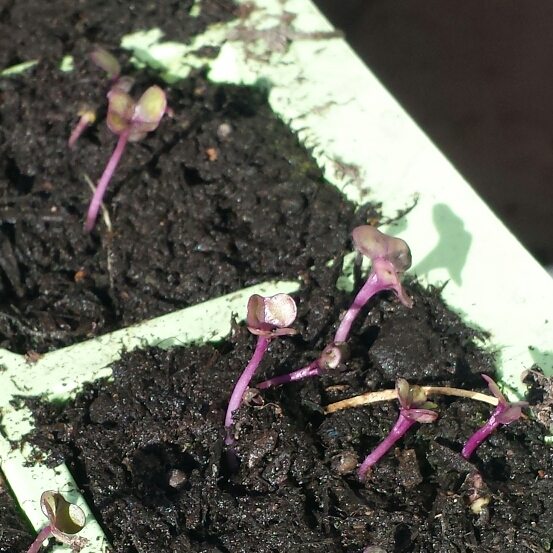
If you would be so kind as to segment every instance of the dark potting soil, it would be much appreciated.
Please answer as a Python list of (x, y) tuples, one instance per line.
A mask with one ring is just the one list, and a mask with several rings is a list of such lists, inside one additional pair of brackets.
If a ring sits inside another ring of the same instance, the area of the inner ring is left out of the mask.
[[(152, 349), (128, 353), (114, 367), (114, 380), (91, 384), (62, 410), (33, 401), (40, 429), (32, 440), (49, 452), (49, 463), (67, 462), (96, 511), (117, 553), (183, 552), (266, 553), (281, 552), (360, 553), (369, 545), (380, 545), (387, 553), (514, 552), (548, 552), (553, 541), (553, 462), (550, 448), (543, 443), (544, 427), (527, 418), (502, 428), (480, 447), (469, 463), (459, 455), (465, 440), (490, 416), (490, 405), (435, 396), (440, 417), (435, 424), (417, 425), (378, 463), (364, 485), (357, 479), (356, 466), (388, 433), (398, 414), (396, 401), (340, 411), (324, 416), (323, 405), (370, 390), (392, 387), (397, 376), (413, 382), (483, 389), (480, 372), (493, 372), (490, 356), (477, 349), (478, 337), (445, 308), (435, 291), (425, 292), (414, 286), (408, 289), (416, 303), (410, 311), (391, 297), (379, 297), (361, 316), (351, 338), (352, 354), (344, 372), (261, 392), (235, 414), (235, 452), (240, 464), (238, 472), (230, 471), (224, 445), (223, 418), (232, 387), (252, 353), (255, 340), (242, 326), (236, 326), (230, 338), (219, 344), (167, 350)], [(274, 340), (253, 384), (273, 375), (288, 372), (309, 362), (331, 337), (334, 324), (351, 297), (340, 293), (331, 301), (329, 296), (336, 269), (327, 268), (299, 294), (298, 336)], [(471, 512), (471, 505), (479, 496), (490, 500), (477, 514)]]
[[(352, 339), (352, 353), (346, 372), (268, 391), (237, 413), (234, 431), (240, 471), (231, 474), (225, 460), (222, 421), (233, 384), (251, 355), (254, 339), (241, 327), (217, 346), (132, 352), (114, 367), (115, 381), (87, 385), (77, 399), (58, 412), (36, 402), (40, 430), (33, 439), (50, 453), (50, 463), (68, 462), (118, 552), (361, 552), (366, 545), (381, 545), (388, 552), (548, 551), (552, 546), (552, 455), (542, 442), (543, 428), (530, 420), (519, 421), (493, 434), (469, 464), (459, 456), (463, 442), (489, 416), (489, 406), (439, 398), (439, 422), (414, 429), (377, 466), (366, 484), (359, 483), (354, 467), (388, 432), (398, 413), (395, 402), (339, 412), (325, 417), (321, 406), (374, 388), (391, 387), (398, 376), (420, 383), (482, 388), (481, 372), (493, 372), (489, 358), (475, 347), (475, 335), (445, 309), (435, 293), (411, 288), (416, 307), (408, 311), (392, 298), (380, 298), (363, 315)], [(335, 281), (352, 226), (368, 220), (322, 181), (320, 171), (285, 126), (269, 111), (263, 91), (210, 84), (200, 74), (166, 89), (174, 117), (165, 117), (157, 131), (126, 151), (105, 198), (114, 231), (110, 232), (100, 220), (90, 236), (82, 228), (90, 195), (85, 175), (96, 182), (116, 142), (105, 126), (105, 76), (86, 59), (96, 42), (114, 51), (137, 80), (136, 94), (160, 80), (151, 73), (135, 74), (117, 45), (122, 34), (142, 28), (162, 27), (168, 39), (186, 40), (212, 22), (234, 16), (232, 4), (224, 0), (203, 0), (200, 19), (187, 16), (193, 1), (126, 4), (112, 1), (44, 2), (17, 0), (0, 10), (0, 68), (38, 57), (39, 64), (22, 75), (0, 81), (0, 346), (19, 352), (46, 351), (268, 279), (302, 277), (297, 337), (275, 341), (255, 380), (305, 365), (323, 347), (352, 296), (335, 291)], [(66, 142), (83, 101), (98, 110), (98, 120), (68, 152)], [(477, 469), (484, 480), (479, 492), (491, 500), (479, 515), (469, 509)], [(58, 71), (61, 58), (73, 54), (76, 68), (71, 74)], [(19, 543), (6, 551), (22, 551)]]
[[(129, 54), (116, 49), (120, 36), (133, 30), (161, 26), (167, 38), (184, 41), (211, 22), (234, 16), (232, 4), (225, 0), (203, 0), (198, 19), (187, 15), (193, 1), (127, 4), (118, 2), (43, 2), (21, 0), (6, 7), (0, 18), (1, 43), (0, 67), (39, 57), (39, 64), (18, 77), (0, 79), (0, 347), (20, 353), (48, 351), (264, 281), (274, 279), (296, 279), (313, 266), (320, 267), (348, 247), (348, 235), (354, 224), (353, 206), (343, 201), (337, 191), (324, 183), (319, 169), (288, 128), (271, 112), (263, 90), (209, 84), (200, 74), (168, 88), (149, 72), (136, 73), (127, 62)], [(142, 142), (128, 145), (104, 198), (114, 230), (109, 233), (100, 216), (92, 235), (86, 232), (83, 225), (91, 193), (85, 177), (97, 182), (117, 140), (105, 125), (107, 78), (87, 57), (96, 42), (113, 50), (124, 63), (123, 73), (136, 77), (136, 96), (155, 82), (165, 87), (174, 117), (164, 117), (159, 128)], [(83, 102), (98, 110), (98, 120), (69, 151), (66, 142), (78, 119), (77, 112)], [(65, 74), (58, 69), (61, 58), (69, 53), (74, 56), (75, 70)]]
[(25, 523), (18, 508), (10, 494), (9, 489), (2, 475), (0, 473), (0, 553), (10, 553), (26, 551), (34, 539), (29, 528)]

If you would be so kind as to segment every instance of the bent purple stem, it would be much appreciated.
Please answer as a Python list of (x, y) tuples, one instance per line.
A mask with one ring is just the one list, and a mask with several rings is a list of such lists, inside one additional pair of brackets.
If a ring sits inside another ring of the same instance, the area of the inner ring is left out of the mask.
[(491, 378), (486, 375), (481, 375), (486, 381), (491, 392), (498, 400), (498, 404), (490, 417), (483, 426), (476, 431), (469, 439), (464, 446), (461, 455), (468, 460), (478, 447), (501, 425), (508, 425), (521, 417), (522, 413), (522, 407), (528, 406), (528, 402), (520, 402), (512, 404), (508, 402), (499, 389), (497, 385)]
[(407, 417), (403, 411), (400, 411), (398, 418), (387, 437), (368, 455), (360, 466), (358, 472), (361, 482), (365, 480), (368, 469), (375, 465), (410, 428), (416, 421)]
[(94, 193), (88, 210), (86, 222), (86, 228), (88, 231), (92, 231), (99, 211), (103, 196), (119, 162), (123, 153), (129, 137), (130, 131), (121, 132), (116, 146), (106, 166)]
[(365, 459), (358, 469), (358, 476), (361, 481), (365, 481), (368, 470), (382, 458), (392, 447), (410, 428), (415, 422), (424, 423), (431, 423), (435, 421), (437, 417), (437, 413), (429, 409), (436, 407), (433, 403), (428, 402), (425, 392), (419, 386), (411, 386), (405, 379), (399, 379), (396, 383), (396, 390), (400, 406), (398, 418), (396, 422), (386, 437)]
[[(297, 307), (292, 297), (286, 294), (279, 294), (269, 297), (265, 297), (255, 294), (248, 299), (246, 322), (249, 331), (258, 337), (257, 344), (253, 356), (237, 381), (228, 404), (225, 420), (226, 435), (225, 440), (226, 445), (231, 445), (233, 441), (228, 430), (233, 423), (233, 413), (240, 407), (243, 396), (268, 347), (271, 339), (279, 336), (292, 335), (297, 332), (289, 326), (295, 321), (297, 314)], [(236, 459), (231, 460), (232, 465), (236, 466)]]
[(257, 389), (264, 389), (301, 380), (309, 377), (320, 376), (324, 371), (320, 368), (318, 360), (314, 360), (309, 364), (291, 373), (271, 378), (255, 386)]
[(270, 387), (297, 381), (307, 378), (325, 375), (327, 371), (337, 369), (342, 366), (349, 354), (349, 349), (344, 342), (334, 342), (327, 345), (319, 357), (307, 365), (291, 373), (269, 379), (257, 385), (257, 389), (265, 389)]
[(37, 553), (40, 549), (43, 543), (46, 539), (52, 535), (52, 529), (51, 525), (47, 525), (41, 530), (29, 548), (27, 553)]
[(336, 342), (344, 342), (346, 341), (354, 321), (362, 307), (375, 295), (380, 292), (386, 290), (393, 290), (404, 305), (411, 308), (412, 304), (410, 299), (406, 297), (401, 286), (397, 272), (392, 263), (383, 258), (377, 258), (372, 261), (372, 265), (371, 272), (365, 283), (355, 298), (353, 303), (344, 316), (337, 330), (334, 340)]
[(226, 437), (224, 442), (229, 446), (234, 442), (229, 433), (229, 428), (233, 423), (233, 413), (239, 408), (244, 394), (268, 347), (270, 340), (279, 336), (292, 335), (297, 332), (289, 326), (295, 321), (297, 314), (297, 307), (292, 297), (286, 294), (279, 294), (269, 297), (265, 297), (255, 294), (248, 299), (246, 320), (249, 332), (258, 336), (256, 348), (251, 359), (238, 380), (229, 401), (225, 418)]
[(233, 412), (239, 408), (242, 402), (242, 398), (266, 351), (270, 342), (271, 338), (264, 336), (259, 336), (254, 353), (245, 369), (236, 383), (230, 399), (228, 405), (224, 424), (227, 431), (225, 442), (228, 446), (232, 444), (233, 440), (228, 431), (233, 422)]

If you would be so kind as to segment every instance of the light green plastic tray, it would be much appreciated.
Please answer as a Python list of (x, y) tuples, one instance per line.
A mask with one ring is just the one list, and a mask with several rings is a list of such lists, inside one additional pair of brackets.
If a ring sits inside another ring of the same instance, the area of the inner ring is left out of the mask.
[[(271, 107), (296, 132), (324, 169), (326, 178), (354, 202), (382, 201), (384, 214), (392, 220), (401, 211), (416, 204), (409, 213), (385, 230), (408, 241), (414, 256), (413, 272), (426, 282), (439, 285), (448, 282), (442, 294), (451, 308), (461, 314), (467, 323), (490, 332), (488, 347), (498, 352), (498, 365), (505, 384), (521, 393), (520, 373), (537, 362), (549, 375), (553, 370), (548, 321), (553, 312), (553, 281), (516, 240), (331, 27), (309, 0), (255, 0), (256, 9), (243, 20), (212, 26), (188, 45), (164, 42), (162, 31), (156, 29), (122, 38), (122, 46), (133, 51), (136, 63), (153, 65), (170, 81), (186, 77), (191, 68), (208, 65), (211, 80), (221, 82), (267, 86)], [(20, 356), (0, 350), (0, 363), (3, 369), (0, 396), (3, 432), (0, 438), (0, 465), (24, 511), (37, 531), (46, 523), (39, 506), (40, 494), (47, 489), (59, 490), (85, 509), (89, 522), (81, 534), (91, 540), (83, 553), (108, 551), (108, 543), (77, 491), (72, 477), (63, 465), (52, 471), (41, 465), (26, 466), (28, 448), (12, 449), (10, 441), (19, 439), (33, 425), (28, 409), (16, 409), (9, 403), (14, 395), (44, 394), (53, 398), (67, 397), (86, 381), (111, 374), (108, 365), (118, 358), (121, 350), (150, 345), (184, 345), (192, 341), (218, 339), (229, 332), (231, 311), (243, 318), (247, 299), (253, 293), (293, 292), (299, 284), (287, 282), (249, 289), (46, 355), (33, 365)], [(221, 46), (219, 57), (209, 60), (195, 55), (205, 45)]]

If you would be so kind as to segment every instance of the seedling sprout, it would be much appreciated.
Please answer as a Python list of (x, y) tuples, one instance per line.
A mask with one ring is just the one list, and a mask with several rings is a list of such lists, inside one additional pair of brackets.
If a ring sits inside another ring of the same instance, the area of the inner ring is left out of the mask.
[[(110, 130), (119, 137), (117, 144), (107, 164), (95, 190), (89, 207), (85, 226), (89, 232), (93, 229), (105, 191), (121, 158), (127, 142), (136, 142), (141, 140), (150, 132), (156, 130), (164, 114), (171, 112), (167, 108), (166, 94), (159, 86), (152, 86), (146, 90), (138, 102), (134, 102), (129, 93), (134, 83), (133, 78), (120, 76), (121, 68), (119, 63), (113, 55), (100, 46), (96, 46), (90, 57), (95, 64), (106, 72), (110, 81), (111, 87), (107, 95), (108, 99), (108, 108), (106, 122)], [(79, 122), (68, 140), (68, 146), (72, 147), (87, 126), (93, 123), (96, 117), (94, 111), (86, 107), (79, 112), (80, 118)]]
[(468, 460), (474, 452), (487, 437), (501, 425), (507, 425), (519, 419), (522, 414), (522, 408), (529, 404), (526, 402), (509, 403), (499, 389), (496, 383), (488, 375), (481, 375), (486, 381), (491, 392), (498, 401), (496, 408), (485, 424), (472, 435), (466, 443), (462, 451), (462, 456)]
[(304, 379), (324, 374), (330, 369), (335, 369), (344, 363), (348, 356), (347, 340), (351, 327), (361, 308), (376, 294), (385, 290), (393, 290), (404, 305), (412, 308), (412, 301), (404, 292), (398, 276), (411, 266), (411, 253), (407, 244), (401, 239), (385, 235), (374, 227), (367, 225), (363, 225), (355, 228), (352, 233), (354, 244), (360, 256), (364, 255), (370, 258), (372, 263), (371, 271), (366, 282), (355, 298), (353, 303), (344, 316), (338, 328), (333, 342), (327, 345), (320, 356), (309, 364), (289, 374), (275, 377), (261, 383), (256, 387), (263, 389)]
[[(115, 57), (109, 52), (100, 46), (96, 46), (90, 57), (93, 63), (105, 71), (110, 81), (110, 85), (114, 85), (119, 80), (121, 68), (119, 63)], [(87, 127), (95, 122), (96, 115), (94, 110), (87, 106), (83, 106), (78, 113), (80, 117), (79, 121), (72, 133), (68, 141), (68, 147), (72, 147)], [(129, 88), (127, 92), (131, 89)]]
[(74, 536), (76, 534), (84, 528), (86, 520), (85, 515), (81, 508), (74, 504), (67, 501), (60, 493), (53, 491), (44, 491), (41, 496), (40, 502), (43, 513), (47, 518), (50, 523), (40, 531), (35, 540), (26, 553), (37, 553), (46, 539), (52, 536), (71, 547), (73, 551), (77, 552), (85, 545), (86, 539)]
[(411, 386), (405, 379), (399, 379), (396, 383), (396, 389), (397, 395), (400, 405), (399, 415), (397, 420), (387, 437), (383, 440), (371, 454), (367, 456), (359, 468), (358, 473), (360, 480), (364, 482), (368, 470), (379, 461), (382, 456), (417, 422), (422, 423), (433, 423), (437, 418), (437, 412), (430, 410), (436, 407), (436, 405), (428, 401), (425, 393), (419, 386)]
[(108, 104), (107, 122), (108, 128), (119, 137), (117, 144), (107, 164), (94, 193), (87, 213), (86, 227), (89, 232), (93, 229), (104, 194), (124, 151), (127, 142), (134, 142), (142, 140), (146, 134), (155, 130), (158, 126), (166, 110), (167, 105), (165, 92), (159, 87), (155, 85), (147, 89), (136, 104), (126, 90), (128, 84), (124, 82), (122, 87), (117, 83), (108, 94)]
[(96, 65), (105, 71), (112, 84), (118, 80), (120, 75), (121, 69), (119, 62), (111, 53), (100, 46), (96, 45), (94, 51), (90, 54), (90, 58), (93, 62)]
[(325, 348), (319, 357), (304, 367), (291, 373), (271, 378), (257, 385), (257, 389), (266, 389), (271, 387), (301, 380), (305, 378), (323, 375), (329, 370), (337, 369), (344, 363), (348, 356), (349, 351), (346, 343), (332, 343), (325, 347)]
[(95, 122), (96, 116), (94, 111), (85, 106), (77, 113), (80, 117), (79, 121), (77, 125), (73, 131), (68, 141), (68, 147), (71, 148), (81, 135), (87, 127)]
[(355, 298), (353, 303), (344, 316), (335, 335), (334, 343), (346, 342), (351, 327), (361, 308), (376, 294), (385, 290), (393, 290), (403, 304), (407, 307), (412, 307), (412, 301), (404, 292), (399, 279), (399, 275), (407, 270), (411, 265), (411, 252), (406, 242), (400, 239), (386, 235), (370, 225), (363, 225), (353, 229), (352, 236), (355, 248), (358, 252), (358, 256), (364, 255), (370, 259), (372, 264), (370, 273), (366, 282)]
[(263, 297), (254, 293), (249, 299), (247, 309), (247, 326), (249, 331), (257, 337), (257, 344), (253, 356), (237, 381), (228, 404), (225, 420), (225, 426), (227, 430), (226, 444), (231, 445), (233, 441), (229, 434), (228, 430), (233, 423), (233, 412), (239, 408), (244, 394), (268, 347), (271, 340), (279, 336), (292, 335), (297, 332), (289, 326), (296, 320), (297, 308), (294, 300), (288, 294), (279, 294), (269, 297)]

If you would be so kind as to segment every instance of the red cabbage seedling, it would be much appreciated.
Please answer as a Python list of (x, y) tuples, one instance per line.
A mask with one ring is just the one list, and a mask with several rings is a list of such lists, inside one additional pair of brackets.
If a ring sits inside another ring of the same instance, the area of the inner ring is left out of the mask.
[[(112, 86), (119, 81), (121, 68), (119, 63), (115, 57), (106, 50), (99, 46), (96, 46), (94, 51), (90, 54), (90, 58), (95, 64), (106, 72)], [(95, 111), (85, 106), (78, 113), (80, 119), (77, 125), (73, 131), (68, 141), (68, 147), (71, 148), (87, 127), (95, 122), (96, 116)], [(127, 82), (128, 78), (123, 78)], [(126, 91), (130, 91), (130, 86)]]
[(108, 94), (109, 103), (106, 122), (110, 130), (119, 137), (117, 144), (98, 183), (88, 210), (86, 225), (88, 232), (93, 229), (104, 194), (124, 151), (127, 142), (134, 142), (142, 140), (148, 132), (154, 131), (158, 126), (166, 110), (167, 105), (165, 92), (159, 86), (150, 86), (136, 104), (128, 93), (128, 83), (121, 78), (112, 88)]
[(68, 142), (68, 146), (70, 149), (87, 127), (95, 122), (96, 119), (96, 115), (94, 111), (85, 107), (83, 109), (79, 110), (78, 114), (80, 117), (79, 121), (75, 128), (71, 134)]
[(363, 462), (359, 468), (358, 474), (361, 481), (365, 481), (367, 471), (380, 460), (383, 455), (408, 431), (411, 426), (417, 422), (422, 423), (433, 423), (437, 418), (437, 413), (431, 410), (437, 406), (427, 401), (427, 397), (424, 391), (418, 386), (411, 386), (405, 379), (399, 379), (396, 383), (396, 388), (397, 396), (400, 404), (399, 417), (388, 435)]
[(499, 389), (496, 383), (488, 375), (482, 375), (488, 384), (489, 389), (498, 402), (497, 406), (490, 417), (483, 426), (474, 433), (465, 444), (462, 451), (462, 456), (468, 460), (481, 443), (496, 429), (502, 424), (507, 425), (519, 419), (522, 413), (522, 407), (528, 406), (528, 402), (520, 402), (512, 404), (508, 402)]
[(412, 307), (412, 300), (404, 293), (398, 276), (411, 266), (411, 252), (406, 242), (398, 238), (386, 235), (370, 225), (364, 225), (355, 228), (352, 233), (355, 248), (360, 254), (368, 257), (372, 262), (371, 271), (366, 282), (355, 298), (353, 303), (344, 316), (335, 335), (334, 342), (338, 343), (346, 341), (352, 325), (360, 310), (374, 295), (384, 290), (393, 290), (403, 304), (407, 307)]
[(90, 58), (93, 63), (105, 71), (112, 84), (116, 82), (119, 78), (121, 70), (119, 62), (111, 53), (100, 46), (96, 45), (94, 51), (90, 53)]
[(247, 326), (249, 331), (258, 337), (257, 344), (253, 356), (237, 381), (228, 404), (225, 420), (225, 426), (227, 430), (226, 445), (232, 444), (232, 439), (228, 433), (228, 429), (233, 423), (233, 412), (239, 408), (244, 394), (268, 347), (271, 340), (276, 337), (296, 334), (295, 330), (289, 327), (296, 319), (297, 309), (293, 298), (286, 294), (277, 294), (271, 297), (263, 297), (254, 293), (249, 299), (247, 309)]
[(374, 227), (367, 225), (355, 227), (352, 234), (355, 247), (359, 253), (370, 258), (372, 263), (371, 271), (366, 282), (355, 298), (353, 303), (344, 316), (336, 332), (334, 341), (326, 346), (319, 358), (307, 365), (289, 374), (275, 377), (261, 383), (257, 387), (262, 389), (325, 374), (327, 370), (336, 368), (347, 359), (347, 348), (346, 341), (352, 325), (360, 310), (374, 295), (384, 290), (393, 290), (404, 305), (412, 308), (412, 300), (404, 293), (398, 276), (411, 266), (411, 253), (407, 244), (401, 239), (385, 235)]
[(86, 543), (86, 539), (73, 536), (84, 528), (86, 520), (85, 514), (80, 507), (67, 501), (60, 493), (53, 491), (45, 491), (41, 496), (40, 502), (43, 513), (48, 518), (49, 524), (40, 531), (35, 540), (26, 553), (37, 553), (45, 540), (51, 536), (70, 546), (73, 551), (78, 552)]
[(329, 370), (338, 369), (346, 360), (349, 354), (349, 350), (346, 343), (333, 343), (326, 346), (318, 358), (307, 365), (291, 373), (271, 378), (257, 385), (257, 389), (263, 389), (301, 380), (306, 378), (323, 375)]

